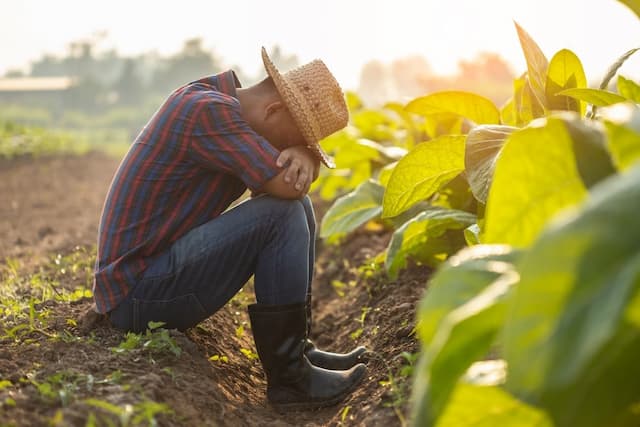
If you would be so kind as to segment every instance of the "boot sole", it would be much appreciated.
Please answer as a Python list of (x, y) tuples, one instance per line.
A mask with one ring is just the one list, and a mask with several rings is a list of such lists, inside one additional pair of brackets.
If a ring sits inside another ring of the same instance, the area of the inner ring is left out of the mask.
[(313, 410), (335, 405), (346, 398), (361, 382), (365, 375), (366, 370), (363, 370), (361, 374), (350, 387), (346, 389), (340, 394), (330, 399), (321, 401), (311, 402), (285, 403), (281, 404), (270, 402), (271, 406), (279, 413)]

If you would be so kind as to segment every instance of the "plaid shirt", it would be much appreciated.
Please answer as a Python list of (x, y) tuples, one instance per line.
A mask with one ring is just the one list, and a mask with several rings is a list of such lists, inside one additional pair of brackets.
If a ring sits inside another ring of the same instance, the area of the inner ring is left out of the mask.
[(255, 192), (281, 171), (276, 162), (279, 152), (265, 139), (253, 131), (242, 118), (240, 105), (236, 97), (236, 87), (241, 86), (232, 70), (187, 84), (174, 91), (155, 114), (133, 143), (114, 176), (103, 208), (98, 235), (98, 246), (93, 288), (97, 311), (103, 314), (113, 309), (123, 300), (146, 267), (148, 259), (168, 249), (172, 243), (192, 229), (217, 217), (248, 188)]

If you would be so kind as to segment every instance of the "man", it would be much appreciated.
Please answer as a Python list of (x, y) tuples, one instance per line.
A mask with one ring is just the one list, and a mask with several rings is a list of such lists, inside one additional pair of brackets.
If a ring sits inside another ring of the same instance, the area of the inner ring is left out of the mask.
[[(317, 177), (320, 160), (330, 168), (333, 162), (322, 150), (317, 141), (346, 126), (348, 114), (341, 88), (324, 64), (319, 59), (281, 75), (262, 48), (262, 57), (269, 77), (253, 87), (242, 89), (232, 70), (193, 82), (173, 92), (138, 136), (116, 172), (102, 211), (93, 291), (98, 313), (108, 313), (111, 323), (122, 330), (142, 332), (150, 321), (163, 321), (168, 328), (188, 329), (219, 310), (254, 274), (257, 303), (248, 307), (257, 350), (267, 377), (267, 398), (278, 410), (307, 409), (335, 404), (349, 394), (364, 376), (365, 366), (358, 361), (365, 349), (361, 347), (345, 355), (320, 351), (309, 339), (311, 306), (310, 299), (314, 260), (315, 220), (307, 189)], [(229, 205), (249, 188), (254, 197), (225, 212)]]

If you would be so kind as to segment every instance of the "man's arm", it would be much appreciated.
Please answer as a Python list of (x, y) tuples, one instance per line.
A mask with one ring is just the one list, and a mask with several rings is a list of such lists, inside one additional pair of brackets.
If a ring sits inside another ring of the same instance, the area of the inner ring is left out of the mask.
[(291, 199), (299, 199), (308, 193), (310, 185), (318, 177), (319, 165), (319, 160), (313, 155), (309, 149), (303, 146), (294, 146), (285, 149), (280, 154), (277, 160), (277, 165), (281, 167), (288, 164), (279, 174), (265, 183), (259, 193), (263, 192), (278, 198)]

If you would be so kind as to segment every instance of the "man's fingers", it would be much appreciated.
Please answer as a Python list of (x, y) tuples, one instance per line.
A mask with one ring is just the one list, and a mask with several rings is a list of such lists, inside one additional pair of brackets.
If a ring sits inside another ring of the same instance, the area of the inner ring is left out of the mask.
[(276, 160), (276, 163), (278, 167), (283, 167), (291, 157), (291, 151), (289, 150), (285, 150), (280, 153), (280, 154)]
[(298, 176), (298, 179), (295, 185), (295, 189), (300, 191), (301, 190), (305, 187), (307, 186), (308, 180), (308, 173), (306, 169), (302, 169)]
[(291, 163), (285, 173), (284, 179), (286, 183), (294, 183), (296, 180), (300, 172), (301, 167), (301, 163), (299, 159), (295, 158), (291, 161)]

